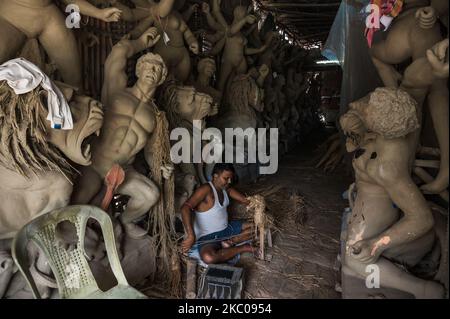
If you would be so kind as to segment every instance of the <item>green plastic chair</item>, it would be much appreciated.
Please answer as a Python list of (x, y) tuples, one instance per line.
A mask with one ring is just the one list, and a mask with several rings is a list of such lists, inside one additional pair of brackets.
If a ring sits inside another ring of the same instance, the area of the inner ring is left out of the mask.
[[(147, 297), (129, 285), (123, 272), (117, 252), (114, 236), (112, 222), (108, 214), (96, 207), (92, 206), (79, 205), (58, 209), (38, 217), (22, 228), (15, 237), (12, 246), (12, 254), (15, 262), (31, 288), (35, 298), (42, 299), (30, 271), (30, 262), (27, 249), (28, 242), (32, 241), (43, 251), (47, 258), (56, 280), (61, 299), (147, 299)], [(111, 269), (117, 279), (118, 285), (105, 292), (100, 290), (85, 257), (84, 244), (86, 225), (89, 218), (93, 218), (100, 224)], [(75, 249), (69, 251), (58, 245), (55, 236), (55, 228), (61, 221), (69, 221), (76, 227), (78, 242)]]

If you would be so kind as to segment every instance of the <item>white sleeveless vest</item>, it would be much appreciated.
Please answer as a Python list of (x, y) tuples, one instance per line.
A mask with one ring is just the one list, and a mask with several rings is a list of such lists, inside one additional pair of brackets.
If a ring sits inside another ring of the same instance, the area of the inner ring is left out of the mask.
[(221, 231), (228, 227), (228, 215), (227, 208), (229, 204), (229, 199), (226, 191), (223, 189), (224, 199), (223, 205), (220, 205), (218, 195), (214, 186), (211, 181), (209, 182), (214, 194), (214, 199), (215, 199), (213, 207), (207, 211), (203, 212), (195, 211), (194, 228), (194, 232), (196, 236), (196, 239), (198, 239), (209, 234), (216, 232)]

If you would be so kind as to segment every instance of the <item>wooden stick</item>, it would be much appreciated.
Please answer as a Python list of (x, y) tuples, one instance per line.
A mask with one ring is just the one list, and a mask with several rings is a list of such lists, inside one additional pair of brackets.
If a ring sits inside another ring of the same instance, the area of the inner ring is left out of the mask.
[(196, 292), (197, 270), (197, 261), (191, 258), (188, 258), (186, 264), (187, 269), (186, 274), (186, 299), (196, 299), (197, 294)]
[(264, 229), (264, 225), (263, 223), (260, 227), (259, 231), (260, 249), (260, 259), (262, 260), (266, 259), (264, 257), (264, 246), (265, 242), (264, 233), (265, 235)]
[(419, 167), (436, 168), (440, 168), (440, 161), (434, 160), (420, 160), (416, 159), (414, 165)]

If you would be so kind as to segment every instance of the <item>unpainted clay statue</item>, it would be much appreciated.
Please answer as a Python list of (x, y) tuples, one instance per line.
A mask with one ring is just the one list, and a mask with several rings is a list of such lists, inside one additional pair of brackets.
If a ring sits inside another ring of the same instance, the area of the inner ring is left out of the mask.
[[(54, 4), (52, 0), (0, 0), (0, 35), (0, 63), (3, 63), (10, 59), (15, 58), (28, 39), (37, 38), (51, 59), (57, 66), (65, 82), (82, 89), (82, 80), (80, 60), (76, 41), (71, 29), (66, 26), (66, 19), (58, 7)], [(85, 0), (64, 0), (64, 3), (69, 4), (73, 3), (79, 7), (81, 13), (108, 22), (118, 21), (120, 17), (121, 11), (115, 8), (98, 9)]]
[[(401, 76), (392, 65), (402, 63), (411, 57), (413, 61), (425, 57), (427, 50), (442, 39), (439, 26), (436, 22), (436, 16), (448, 14), (448, 0), (442, 0), (433, 1), (431, 6), (427, 6), (429, 1), (411, 0), (405, 2), (405, 8), (393, 22), (388, 32), (386, 40), (374, 44), (370, 52), (374, 63), (385, 86), (392, 87), (397, 87)], [(429, 88), (428, 103), (436, 134), (441, 152), (441, 163), (438, 175), (434, 181), (421, 187), (422, 190), (432, 193), (438, 194), (448, 187), (449, 179), (449, 139), (448, 132), (449, 128), (448, 115), (448, 88), (445, 80), (436, 79)]]
[[(71, 178), (73, 171), (67, 159), (81, 165), (91, 165), (91, 157), (89, 137), (99, 132), (103, 119), (102, 107), (100, 103), (86, 96), (74, 95), (69, 103), (74, 120), (74, 126), (72, 130), (62, 130), (52, 129), (46, 119), (47, 113), (43, 98), (46, 92), (39, 87), (18, 99), (13, 90), (4, 82), (0, 82), (0, 104), (3, 106), (0, 111), (0, 122), (2, 129), (0, 151), (0, 178), (2, 182), (0, 186), (0, 198), (2, 202), (0, 209), (0, 239), (11, 238), (28, 222), (42, 214), (68, 205), (72, 188)], [(19, 112), (23, 117), (10, 116)], [(68, 91), (62, 90), (69, 96), (73, 94)], [(27, 112), (22, 111), (27, 107)]]
[(276, 114), (280, 114), (283, 112), (286, 105), (286, 99), (284, 93), (284, 87), (286, 83), (285, 77), (280, 74), (275, 78), (273, 87), (266, 88), (265, 94), (266, 92), (265, 105), (268, 110)]
[[(193, 133), (193, 121), (201, 121), (202, 128), (205, 128), (205, 119), (210, 116), (215, 116), (218, 112), (218, 106), (210, 95), (199, 92), (194, 87), (186, 86), (180, 86), (172, 81), (168, 81), (162, 89), (162, 93), (158, 100), (159, 105), (166, 111), (169, 123), (171, 129), (178, 128), (186, 128), (191, 135)], [(192, 159), (189, 163), (181, 163), (178, 165), (183, 174), (189, 174), (195, 176), (197, 183), (203, 183), (207, 182), (204, 173), (202, 163), (193, 164)], [(189, 150), (193, 150), (192, 137), (189, 145), (184, 146)], [(193, 155), (190, 151), (191, 159)]]
[(395, 264), (400, 264), (408, 268), (417, 264), (432, 248), (435, 240), (434, 221), (432, 213), (424, 197), (411, 178), (411, 171), (416, 152), (420, 125), (420, 106), (413, 97), (403, 90), (394, 88), (379, 88), (362, 99), (350, 104), (350, 109), (340, 120), (341, 126), (347, 137), (347, 152), (354, 152), (353, 166), (355, 171), (357, 195), (353, 205), (351, 201), (352, 214), (348, 222), (348, 230), (343, 261), (343, 273), (354, 274), (366, 278), (366, 265), (374, 264), (379, 267), (381, 287), (393, 288), (412, 294), (417, 298), (444, 298), (444, 288), (439, 283), (418, 278)]
[(224, 31), (225, 35), (224, 49), (222, 57), (221, 67), (218, 84), (218, 91), (225, 92), (226, 87), (228, 80), (234, 78), (234, 76), (244, 74), (248, 71), (248, 67), (245, 55), (252, 55), (259, 54), (265, 51), (269, 45), (269, 42), (258, 48), (251, 48), (247, 47), (247, 40), (240, 30), (247, 24), (253, 24), (257, 21), (254, 15), (247, 15), (248, 8), (245, 6), (236, 6), (233, 12), (233, 21), (231, 25), (228, 25), (220, 10), (220, 0), (212, 0), (212, 9), (213, 15), (216, 21), (216, 25), (221, 25), (221, 30)]
[[(127, 87), (126, 67), (128, 58), (143, 50), (154, 46), (160, 38), (157, 28), (150, 28), (137, 40), (122, 40), (114, 46), (105, 63), (105, 80), (102, 93), (102, 102), (106, 105), (105, 120), (99, 138), (93, 142), (93, 152), (92, 165), (83, 169), (72, 198), (72, 202), (78, 204), (86, 204), (91, 202), (102, 188), (102, 183), (106, 175), (116, 163), (125, 169), (125, 181), (116, 191), (121, 194), (131, 196), (125, 211), (121, 216), (121, 220), (127, 235), (132, 238), (143, 238), (147, 232), (132, 222), (149, 211), (159, 201), (160, 191), (153, 181), (133, 169), (132, 164), (137, 153), (144, 149), (145, 159), (150, 164), (153, 151), (151, 137), (157, 125), (157, 115), (158, 109), (153, 100), (156, 88), (163, 83), (167, 75), (167, 69), (162, 59), (159, 55), (148, 53), (139, 58), (136, 67), (136, 75), (138, 79), (134, 86)], [(161, 167), (164, 178), (169, 179), (174, 168), (168, 163)]]
[(210, 95), (213, 99), (216, 104), (220, 103), (222, 96), (221, 92), (217, 90), (211, 86), (211, 80), (216, 72), (216, 65), (215, 61), (211, 58), (204, 58), (199, 61), (197, 66), (198, 74), (197, 78), (194, 84), (195, 89), (200, 92)]
[(171, 9), (166, 15), (160, 15), (160, 11), (154, 2), (149, 2), (147, 6), (147, 14), (145, 18), (141, 20), (138, 25), (131, 33), (131, 37), (134, 39), (142, 35), (143, 32), (153, 25), (158, 29), (158, 32), (162, 40), (157, 42), (153, 52), (160, 55), (163, 59), (169, 71), (169, 74), (173, 75), (177, 80), (183, 83), (187, 80), (191, 71), (191, 62), (189, 53), (185, 45), (185, 41), (190, 51), (195, 54), (199, 54), (199, 45), (197, 39), (187, 25), (180, 13), (173, 8), (174, 4), (174, 0), (164, 0), (159, 3), (160, 6), (164, 4), (164, 9)]
[(264, 107), (263, 101), (264, 97), (264, 90), (258, 86), (254, 78), (248, 74), (243, 74), (235, 77), (231, 82), (226, 94), (223, 106), (220, 111), (219, 116), (216, 121), (214, 121), (213, 126), (220, 129), (231, 128), (241, 128), (244, 130), (248, 128), (256, 128), (257, 122), (257, 113), (254, 111), (262, 112)]

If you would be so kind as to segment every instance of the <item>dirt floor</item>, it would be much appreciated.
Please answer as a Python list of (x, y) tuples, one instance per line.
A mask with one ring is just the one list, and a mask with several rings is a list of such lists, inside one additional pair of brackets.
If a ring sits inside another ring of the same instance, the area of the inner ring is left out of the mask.
[(277, 174), (262, 178), (255, 184), (246, 186), (240, 189), (252, 194), (259, 192), (269, 193), (266, 199), (270, 214), (275, 217), (275, 223), (278, 230), (273, 233), (273, 247), (267, 249), (266, 253), (271, 257), (271, 261), (264, 261), (256, 260), (251, 256), (243, 256), (240, 263), (245, 270), (244, 298), (296, 298), (341, 298), (340, 293), (335, 290), (336, 283), (339, 282), (339, 273), (335, 263), (339, 248), (339, 241), (342, 213), (347, 204), (342, 198), (342, 194), (348, 187), (352, 181), (350, 177), (343, 167), (338, 168), (335, 172), (327, 174), (321, 170), (314, 168), (321, 154), (313, 154), (311, 149), (303, 147), (298, 149), (283, 157)]

